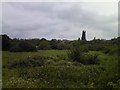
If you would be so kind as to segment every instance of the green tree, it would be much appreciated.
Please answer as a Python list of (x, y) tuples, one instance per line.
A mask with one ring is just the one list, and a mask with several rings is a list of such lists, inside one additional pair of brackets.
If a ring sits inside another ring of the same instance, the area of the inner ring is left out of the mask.
[(59, 41), (58, 43), (56, 39), (53, 39), (50, 41), (51, 49), (58, 49), (58, 45)]
[(16, 45), (11, 48), (10, 51), (13, 52), (30, 52), (37, 51), (36, 47), (31, 43), (26, 41), (22, 41), (20, 42)]
[(61, 50), (65, 50), (67, 47), (65, 43), (59, 43), (57, 46), (58, 49)]
[(10, 49), (11, 47), (11, 37), (10, 39), (8, 35), (7, 37), (6, 33), (5, 35), (2, 35), (2, 50), (4, 50), (5, 51)]
[(44, 40), (40, 42), (38, 48), (40, 50), (45, 50), (50, 49), (50, 43), (46, 40)]

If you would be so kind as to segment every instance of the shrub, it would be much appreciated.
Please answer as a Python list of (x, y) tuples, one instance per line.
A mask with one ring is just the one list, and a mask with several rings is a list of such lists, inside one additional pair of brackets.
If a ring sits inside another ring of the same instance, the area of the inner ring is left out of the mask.
[(105, 48), (101, 51), (106, 54), (110, 53), (110, 49), (107, 47), (103, 47)]
[(14, 46), (9, 50), (12, 52), (30, 52), (37, 51), (36, 47), (31, 43), (30, 43), (26, 41), (21, 41), (21, 42)]
[(23, 42), (20, 42), (18, 46), (22, 48), (22, 51), (30, 52), (31, 51), (37, 51), (35, 46), (31, 43), (26, 41), (21, 41)]
[(84, 55), (79, 45), (77, 46), (76, 46), (73, 48), (68, 52), (68, 56), (72, 61), (76, 61), (86, 65), (89, 64), (99, 64), (98, 55), (93, 53), (86, 53)]
[(84, 57), (81, 62), (81, 63), (86, 64), (99, 64), (98, 54), (91, 53), (87, 53), (82, 56)]
[(38, 56), (36, 57), (28, 57), (21, 59), (18, 61), (8, 64), (7, 67), (11, 69), (12, 68), (20, 68), (31, 67), (35, 67), (39, 66), (39, 67), (44, 65), (45, 63), (45, 58), (42, 56)]
[(46, 50), (50, 49), (50, 43), (47, 41), (44, 40), (40, 42), (38, 48), (40, 50)]
[(68, 56), (69, 58), (74, 61), (81, 62), (82, 58), (82, 53), (79, 47), (76, 47), (72, 48), (70, 51), (69, 49)]
[(19, 52), (17, 51), (21, 52), (22, 50), (22, 48), (16, 45), (17, 46), (12, 47), (10, 50), (10, 52)]
[(11, 44), (11, 37), (10, 39), (8, 35), (7, 37), (6, 33), (5, 35), (1, 35), (0, 38), (2, 41), (2, 50), (4, 50), (5, 51), (10, 49), (12, 45)]
[(88, 52), (89, 50), (89, 45), (85, 44), (86, 45), (82, 45), (81, 48), (82, 52)]
[(114, 47), (113, 46), (110, 50), (109, 54), (111, 55), (115, 54), (119, 54), (119, 50), (120, 51), (118, 46)]
[(58, 49), (61, 50), (65, 50), (67, 47), (65, 43), (59, 43), (57, 46)]

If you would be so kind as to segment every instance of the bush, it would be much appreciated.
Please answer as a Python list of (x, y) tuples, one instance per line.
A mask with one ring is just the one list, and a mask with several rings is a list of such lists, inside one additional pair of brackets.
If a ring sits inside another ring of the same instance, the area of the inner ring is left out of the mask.
[(87, 53), (82, 56), (84, 57), (81, 62), (83, 64), (99, 64), (98, 54), (91, 53)]
[(18, 61), (12, 62), (14, 63), (10, 63), (6, 66), (11, 69), (12, 68), (20, 68), (31, 67), (35, 67), (40, 66), (38, 67), (45, 65), (45, 57), (41, 56), (36, 56), (38, 57), (28, 57), (21, 59)]
[(19, 43), (19, 47), (21, 47), (23, 51), (29, 52), (32, 51), (36, 51), (36, 47), (31, 43), (24, 41), (23, 41)]
[(10, 52), (21, 52), (22, 50), (22, 48), (16, 45), (17, 46), (12, 47), (10, 50)]
[(21, 41), (21, 42), (14, 46), (9, 50), (12, 52), (30, 52), (37, 51), (36, 47), (31, 43), (25, 41)]
[(119, 47), (120, 46), (115, 46), (117, 47), (112, 47), (110, 50), (109, 54), (111, 55), (115, 54), (119, 54), (119, 50), (120, 52)]
[(71, 49), (68, 53), (68, 57), (72, 60), (74, 61), (81, 62), (82, 58), (82, 53), (79, 47), (75, 47)]
[(105, 48), (101, 51), (106, 54), (110, 53), (110, 49), (107, 47), (103, 47)]
[(50, 43), (47, 41), (44, 40), (40, 42), (38, 48), (40, 50), (46, 50), (50, 49)]
[(5, 35), (1, 35), (0, 38), (2, 41), (2, 50), (5, 51), (9, 50), (10, 49), (12, 45), (11, 42), (11, 37), (10, 39), (8, 35), (7, 37), (6, 33)]
[(68, 54), (69, 59), (73, 60), (71, 61), (76, 61), (86, 65), (89, 64), (99, 64), (98, 55), (93, 53), (87, 53), (83, 54), (82, 50), (79, 45), (77, 46), (76, 46), (69, 51)]
[(58, 50), (65, 50), (67, 46), (65, 46), (67, 45), (63, 43), (59, 43), (57, 46)]

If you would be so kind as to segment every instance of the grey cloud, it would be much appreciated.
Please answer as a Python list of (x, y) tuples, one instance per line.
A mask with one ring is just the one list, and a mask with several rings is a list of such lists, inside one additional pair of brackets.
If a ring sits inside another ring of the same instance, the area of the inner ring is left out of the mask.
[(112, 12), (111, 14), (107, 16), (103, 14), (99, 14), (99, 11), (92, 10), (94, 11), (82, 7), (86, 7), (86, 3), (48, 3), (50, 2), (44, 3), (29, 3), (31, 2), (16, 3), (12, 2), (14, 3), (4, 3), (3, 6), (3, 23), (2, 25), (3, 29), (3, 33), (6, 33), (12, 37), (25, 38), (31, 38), (36, 37), (40, 38), (44, 37), (48, 39), (56, 38), (67, 39), (78, 39), (76, 38), (80, 37), (81, 31), (85, 28), (87, 32), (87, 38), (89, 39), (93, 39), (94, 35), (95, 36), (99, 38), (104, 38), (109, 39), (115, 37), (117, 37), (117, 16), (115, 11), (114, 15)]

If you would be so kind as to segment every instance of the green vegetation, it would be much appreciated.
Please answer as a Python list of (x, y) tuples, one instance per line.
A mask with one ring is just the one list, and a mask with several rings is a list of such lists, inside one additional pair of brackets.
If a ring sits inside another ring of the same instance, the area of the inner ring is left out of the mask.
[(11, 47), (11, 38), (10, 40), (9, 36), (5, 35), (1, 35), (3, 36), (0, 36), (1, 39), (2, 37), (2, 50), (9, 50)]
[[(5, 48), (3, 45), (2, 51), (3, 49), (2, 57), (3, 59), (2, 64), (3, 70), (2, 74), (3, 82), (3, 88), (119, 88), (120, 86), (120, 78), (118, 74), (118, 52), (120, 48), (118, 48), (120, 39), (119, 37), (114, 39), (108, 40), (104, 40), (96, 39), (89, 41), (83, 40), (79, 40), (81, 39), (71, 41), (67, 40), (55, 40), (57, 39), (47, 40), (43, 38), (41, 39), (29, 39), (25, 40), (21, 39), (11, 39), (5, 35), (2, 37), (5, 37), (2, 42), (4, 42)], [(85, 34), (84, 37), (85, 39)], [(6, 46), (8, 45), (9, 47)]]
[(48, 41), (46, 40), (44, 40), (40, 42), (38, 48), (40, 50), (46, 50), (50, 49), (50, 45)]
[(35, 48), (34, 44), (28, 42), (22, 41), (21, 40), (18, 44), (12, 47), (11, 47), (10, 51), (13, 52), (28, 52), (37, 51), (36, 46)]
[(117, 55), (107, 55), (101, 52), (92, 51), (85, 53), (88, 54), (97, 54), (100, 64), (88, 65), (84, 65), (75, 61), (71, 61), (67, 56), (68, 51), (62, 50), (41, 50), (43, 51), (35, 52), (27, 52), (15, 53), (9, 52), (7, 51), (3, 52), (3, 88), (21, 88), (19, 87), (28, 88), (74, 88), (79, 88), (77, 87), (84, 88), (116, 88), (120, 86), (120, 80), (119, 80), (117, 71), (118, 67), (117, 59)]
[(93, 53), (89, 53), (87, 52), (86, 54), (85, 50), (81, 50), (79, 43), (75, 43), (78, 44), (77, 46), (68, 51), (68, 58), (73, 61), (76, 61), (83, 64), (99, 64), (98, 55), (99, 54)]

